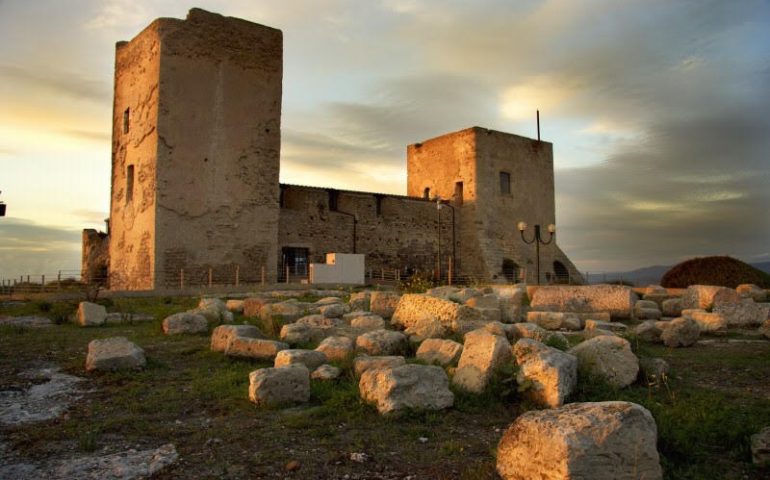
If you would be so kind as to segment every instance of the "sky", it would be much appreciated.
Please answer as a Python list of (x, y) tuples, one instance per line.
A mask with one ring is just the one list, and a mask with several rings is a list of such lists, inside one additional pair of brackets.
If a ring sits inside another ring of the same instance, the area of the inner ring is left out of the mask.
[(79, 270), (82, 228), (102, 228), (109, 209), (110, 147), (114, 44), (131, 38), (158, 16), (183, 18), (192, 6), (282, 29), (285, 37), (281, 169), (281, 182), (406, 194), (406, 145), (475, 125), (536, 138), (535, 110), (540, 109), (542, 138), (555, 144), (557, 242), (581, 271), (604, 272), (675, 263), (694, 256), (729, 254), (750, 262), (770, 261), (770, 0), (473, 0), (200, 0), (194, 5), (168, 0), (0, 0), (0, 201), (7, 203), (8, 215), (0, 220), (0, 279)]

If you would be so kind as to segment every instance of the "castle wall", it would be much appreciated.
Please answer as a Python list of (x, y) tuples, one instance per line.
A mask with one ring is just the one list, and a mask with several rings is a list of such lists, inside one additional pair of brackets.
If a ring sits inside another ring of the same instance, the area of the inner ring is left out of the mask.
[[(439, 237), (436, 203), (415, 198), (360, 192), (337, 191), (337, 211), (331, 211), (329, 207), (330, 189), (287, 185), (282, 185), (283, 206), (281, 210), (279, 237), (279, 248), (288, 247), (307, 248), (310, 262), (323, 263), (327, 252), (353, 253), (353, 219), (350, 214), (357, 216), (356, 231), (356, 253), (366, 253), (366, 269), (378, 272), (383, 268), (388, 270), (411, 269), (433, 272), (436, 267)], [(441, 222), (442, 275), (446, 275), (448, 259), (451, 255), (452, 221), (451, 209), (445, 207), (440, 210)]]
[(110, 217), (112, 232), (109, 239), (110, 277), (112, 288), (133, 290), (152, 289), (155, 283), (155, 215), (157, 183), (156, 159), (158, 136), (156, 127), (158, 114), (159, 95), (160, 41), (158, 30), (161, 21), (155, 21), (130, 42), (119, 42), (116, 47), (112, 145), (112, 183)]

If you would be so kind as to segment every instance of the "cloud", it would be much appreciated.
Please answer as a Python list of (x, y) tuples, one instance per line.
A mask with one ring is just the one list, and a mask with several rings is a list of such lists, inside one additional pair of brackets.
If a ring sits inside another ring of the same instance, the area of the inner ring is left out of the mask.
[(101, 143), (110, 142), (111, 138), (111, 133), (107, 131), (98, 131), (75, 129), (64, 129), (59, 132), (72, 137), (79, 139)]
[(79, 270), (81, 250), (81, 231), (77, 230), (45, 225), (40, 225), (30, 221), (11, 218), (0, 218), (0, 278), (8, 279), (18, 278), (19, 275), (38, 275), (45, 274), (51, 279), (61, 270)]
[(87, 78), (74, 73), (50, 69), (43, 71), (32, 70), (16, 66), (0, 64), (0, 78), (25, 89), (34, 88), (68, 96), (76, 99), (85, 100), (101, 103), (109, 102), (111, 98), (111, 91), (109, 85), (104, 81)]

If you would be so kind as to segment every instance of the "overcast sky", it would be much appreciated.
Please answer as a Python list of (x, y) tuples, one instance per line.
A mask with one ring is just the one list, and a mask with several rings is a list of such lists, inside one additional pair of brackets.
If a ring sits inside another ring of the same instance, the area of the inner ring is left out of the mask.
[[(748, 261), (770, 261), (770, 2), (761, 0), (638, 0), (488, 1), (356, 0), (199, 0), (195, 6), (284, 30), (284, 75), (281, 182), (405, 194), (405, 145), (474, 125), (535, 137), (535, 109), (541, 109), (543, 138), (554, 143), (558, 243), (582, 271), (609, 271), (672, 263), (697, 255), (729, 254)], [(171, 0), (0, 0), (0, 199), (8, 204), (8, 216), (0, 219), (0, 278), (80, 268), (80, 230), (102, 227), (109, 208), (110, 145), (114, 43), (131, 38), (158, 16), (184, 18), (191, 5)]]

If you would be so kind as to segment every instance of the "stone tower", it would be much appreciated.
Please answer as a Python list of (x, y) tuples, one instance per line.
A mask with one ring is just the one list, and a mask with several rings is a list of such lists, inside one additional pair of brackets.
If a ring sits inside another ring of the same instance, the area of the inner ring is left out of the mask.
[(155, 21), (129, 42), (118, 42), (116, 49), (112, 158), (112, 182), (109, 248), (111, 287), (115, 289), (140, 290), (179, 286), (181, 274), (197, 282), (211, 270), (215, 281), (232, 281), (236, 267), (243, 282), (259, 280), (263, 266), (269, 281), (276, 277), (278, 222), (280, 131), (282, 84), (282, 34), (280, 30), (192, 8), (185, 20), (162, 18)]
[[(522, 220), (530, 225), (525, 234), (528, 240), (532, 237), (534, 225), (538, 224), (542, 226), (544, 240), (548, 240), (547, 225), (555, 223), (553, 144), (515, 135), (477, 127), (473, 127), (407, 146), (408, 195), (433, 198), (437, 195), (449, 201), (457, 212), (458, 232), (456, 238), (457, 270), (467, 275), (485, 279), (520, 279), (532, 283), (536, 283), (535, 246), (526, 244), (517, 229), (517, 223)], [(581, 275), (555, 242), (540, 248), (540, 282), (544, 283), (553, 276), (580, 281)]]

